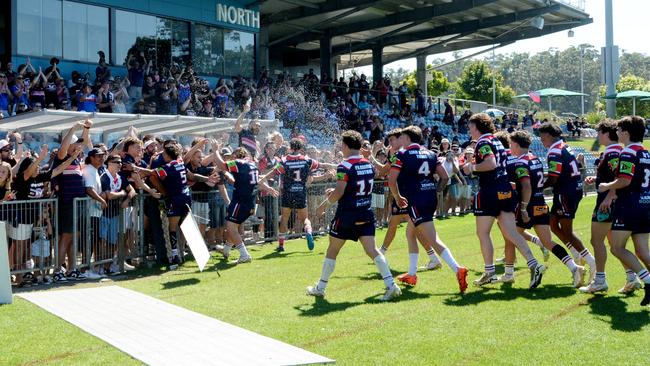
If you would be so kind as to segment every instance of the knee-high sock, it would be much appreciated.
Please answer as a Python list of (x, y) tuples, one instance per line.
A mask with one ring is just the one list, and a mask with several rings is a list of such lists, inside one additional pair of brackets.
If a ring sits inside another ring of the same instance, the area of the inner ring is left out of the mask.
[(328, 281), (335, 268), (336, 260), (327, 258), (324, 259), (322, 270), (321, 277), (318, 283), (317, 288), (324, 291), (328, 283)]
[(373, 260), (377, 267), (387, 288), (391, 288), (394, 284), (394, 280), (389, 268), (388, 264), (383, 254), (378, 254)]

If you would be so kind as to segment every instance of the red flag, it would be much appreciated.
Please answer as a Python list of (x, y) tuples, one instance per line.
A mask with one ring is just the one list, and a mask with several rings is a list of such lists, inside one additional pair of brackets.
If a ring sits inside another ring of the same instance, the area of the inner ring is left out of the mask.
[(532, 92), (528, 92), (529, 97), (536, 103), (541, 103), (541, 98), (539, 93), (535, 91), (530, 91)]

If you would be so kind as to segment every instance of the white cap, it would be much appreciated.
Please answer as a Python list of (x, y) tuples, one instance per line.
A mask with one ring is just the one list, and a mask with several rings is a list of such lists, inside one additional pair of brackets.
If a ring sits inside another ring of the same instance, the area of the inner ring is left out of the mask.
[(10, 145), (9, 141), (5, 139), (1, 139), (0, 142), (0, 150)]
[(143, 147), (146, 149), (147, 147), (155, 142), (155, 140), (151, 139), (153, 140), (148, 140), (144, 143)]

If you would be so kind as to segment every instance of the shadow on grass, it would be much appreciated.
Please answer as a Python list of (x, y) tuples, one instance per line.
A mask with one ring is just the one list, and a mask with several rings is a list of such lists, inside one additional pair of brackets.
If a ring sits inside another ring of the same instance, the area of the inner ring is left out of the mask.
[[(313, 304), (305, 304), (294, 306), (294, 308), (300, 312), (299, 316), (312, 317), (322, 316), (327, 314), (346, 310), (356, 306), (363, 305), (382, 304), (387, 302), (381, 300), (382, 293), (365, 298), (363, 302), (347, 302), (331, 303), (325, 299), (320, 297), (315, 297)], [(400, 302), (430, 298), (431, 294), (412, 292), (407, 289), (403, 289), (402, 296), (392, 301), (395, 302)]]
[(450, 306), (457, 306), (476, 305), (486, 301), (509, 301), (521, 298), (533, 300), (541, 300), (570, 297), (576, 293), (575, 289), (569, 286), (547, 285), (543, 285), (535, 290), (531, 290), (523, 288), (515, 288), (509, 285), (505, 285), (501, 287), (485, 287), (472, 290), (463, 295), (457, 294), (448, 294), (454, 296), (443, 300), (444, 304)]
[(188, 278), (180, 280), (179, 280), (162, 283), (162, 289), (165, 290), (172, 289), (185, 286), (189, 286), (194, 285), (199, 283), (201, 281), (197, 278)]
[(301, 257), (312, 256), (315, 254), (320, 254), (322, 253), (314, 252), (287, 252), (279, 253), (275, 251), (272, 252), (260, 257), (256, 257), (255, 260), (265, 260), (278, 258), (291, 257)]
[(610, 318), (609, 320), (603, 319), (601, 320), (610, 323), (612, 330), (617, 330), (627, 332), (637, 332), (642, 330), (646, 325), (650, 324), (650, 313), (647, 308), (641, 308), (640, 311), (630, 312), (627, 309), (628, 304), (619, 297), (614, 297), (596, 296), (588, 300), (592, 314)]

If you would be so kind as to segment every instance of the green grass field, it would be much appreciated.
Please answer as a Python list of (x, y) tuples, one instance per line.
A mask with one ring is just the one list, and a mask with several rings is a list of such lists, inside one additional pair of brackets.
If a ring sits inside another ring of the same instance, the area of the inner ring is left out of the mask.
[[(527, 291), (528, 271), (520, 258), (517, 264), (517, 281), (511, 288), (497, 285), (482, 289), (470, 286), (466, 295), (459, 296), (454, 274), (446, 267), (439, 271), (420, 273), (417, 287), (405, 290), (398, 302), (383, 303), (378, 300), (383, 291), (383, 285), (371, 260), (367, 258), (358, 244), (350, 242), (342, 251), (324, 301), (304, 296), (305, 287), (318, 280), (327, 239), (320, 238), (313, 253), (309, 253), (303, 240), (289, 242), (284, 255), (275, 255), (272, 245), (252, 248), (253, 263), (236, 268), (214, 257), (207, 272), (199, 273), (194, 263), (188, 263), (179, 270), (165, 273), (141, 271), (117, 284), (309, 350), (336, 360), (339, 365), (420, 365), (445, 364), (468, 365), (520, 364), (563, 365), (576, 363), (592, 365), (628, 364), (635, 365), (647, 364), (649, 359), (650, 309), (640, 307), (641, 292), (626, 298), (615, 291), (624, 284), (625, 276), (620, 264), (610, 256), (607, 269), (610, 291), (607, 296), (587, 296), (572, 288), (569, 271), (553, 256), (547, 264), (548, 270), (540, 289)], [(0, 365), (77, 365), (106, 364), (125, 365), (139, 363), (115, 348), (19, 298), (15, 298), (15, 305), (0, 307)], [(436, 221), (441, 236), (451, 248), (457, 260), (470, 268), (470, 281), (477, 277), (483, 266), (472, 216)], [(407, 269), (407, 252), (402, 228), (387, 255), (394, 272), (399, 273)], [(592, 196), (582, 202), (576, 229), (585, 242), (589, 241), (590, 213), (595, 201)], [(496, 252), (501, 253), (504, 241), (494, 233)], [(379, 229), (377, 240), (382, 241), (384, 231)], [(75, 286), (97, 286), (102, 284), (84, 283)], [(221, 277), (216, 274), (215, 267), (220, 269)]]

